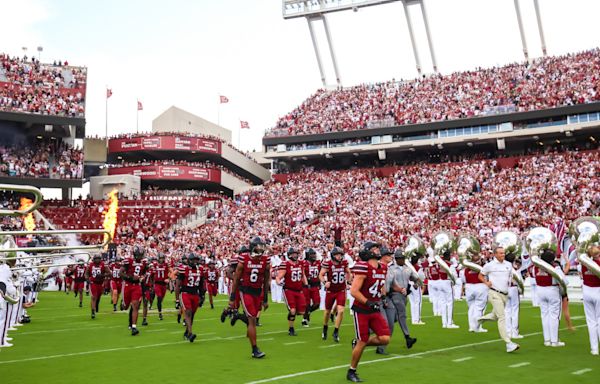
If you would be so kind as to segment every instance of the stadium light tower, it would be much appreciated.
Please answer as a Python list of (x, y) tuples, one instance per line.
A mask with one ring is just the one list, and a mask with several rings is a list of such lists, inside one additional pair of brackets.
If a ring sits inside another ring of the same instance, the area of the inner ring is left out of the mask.
[(319, 69), (323, 86), (327, 86), (327, 81), (313, 25), (315, 21), (322, 21), (326, 37), (336, 79), (337, 85), (341, 85), (341, 80), (330, 31), (326, 16), (329, 13), (352, 10), (356, 12), (361, 8), (386, 4), (401, 1), (404, 7), (405, 15), (415, 59), (417, 70), (420, 76), (422, 71), (419, 57), (418, 48), (415, 39), (413, 28), (412, 20), (408, 11), (408, 6), (413, 5), (420, 5), (421, 13), (424, 23), (427, 40), (434, 72), (438, 71), (424, 0), (282, 0), (282, 12), (284, 20), (305, 17), (307, 21), (309, 30)]
[[(519, 0), (514, 0), (514, 4), (520, 35), (525, 59), (529, 62), (529, 57), (526, 39), (524, 32), (523, 22), (522, 20)], [(543, 56), (547, 56), (547, 51), (546, 46), (543, 28), (538, 0), (534, 0), (534, 6), (535, 10), (538, 29), (541, 45)]]

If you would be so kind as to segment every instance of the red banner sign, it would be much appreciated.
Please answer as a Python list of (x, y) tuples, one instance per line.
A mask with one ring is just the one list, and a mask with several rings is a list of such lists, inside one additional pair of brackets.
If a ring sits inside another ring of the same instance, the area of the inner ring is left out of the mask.
[(217, 183), (221, 183), (221, 171), (213, 169), (192, 166), (176, 165), (152, 165), (148, 166), (135, 166), (116, 168), (109, 168), (108, 173), (110, 175), (130, 174), (135, 176), (139, 176), (142, 180), (191, 180), (212, 182)]
[(127, 139), (113, 139), (109, 140), (109, 152), (113, 153), (145, 150), (146, 151), (160, 150), (175, 151), (195, 151), (208, 153), (221, 154), (221, 142), (214, 140), (194, 137), (178, 136), (154, 136), (150, 137), (135, 137)]

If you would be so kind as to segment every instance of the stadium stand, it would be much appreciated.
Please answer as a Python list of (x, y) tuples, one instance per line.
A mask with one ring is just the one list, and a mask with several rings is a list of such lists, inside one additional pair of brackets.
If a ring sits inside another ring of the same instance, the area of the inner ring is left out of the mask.
[(85, 98), (87, 69), (83, 67), (70, 67), (67, 62), (56, 64), (43, 64), (34, 59), (12, 57), (0, 52), (0, 111), (13, 112), (21, 112), (56, 116), (83, 117), (85, 110)]
[(324, 89), (319, 90), (291, 112), (279, 119), (274, 128), (266, 133), (266, 137), (317, 134), (373, 128), (451, 120), (492, 114), (530, 111), (600, 101), (600, 49), (595, 49), (563, 56), (539, 58), (529, 63), (516, 63), (505, 66), (454, 73), (447, 75), (435, 75), (407, 81), (390, 81), (382, 83), (361, 85), (329, 91)]

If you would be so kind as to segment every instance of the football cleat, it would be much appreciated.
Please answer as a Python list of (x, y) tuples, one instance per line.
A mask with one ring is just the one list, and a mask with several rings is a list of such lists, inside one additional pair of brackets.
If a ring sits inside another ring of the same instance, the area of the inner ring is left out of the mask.
[(138, 335), (139, 334), (139, 330), (137, 328), (133, 327), (132, 327), (131, 331), (131, 335), (134, 336)]
[(417, 339), (415, 338), (410, 338), (410, 337), (406, 339), (406, 344), (408, 349), (412, 348), (412, 347), (417, 341)]
[(225, 308), (222, 312), (220, 317), (220, 321), (223, 323), (224, 323), (226, 318), (230, 313), (230, 312), (229, 308)]
[(210, 306), (211, 304), (211, 309), (214, 309), (214, 306), (211, 302)]
[(307, 319), (303, 319), (302, 322), (302, 326), (305, 327), (309, 327), (309, 323), (308, 323)]
[(340, 339), (339, 340), (339, 335), (338, 333), (334, 331), (332, 337), (334, 342), (339, 343)]
[(349, 369), (346, 377), (348, 381), (355, 382), (362, 382), (364, 381), (360, 379), (355, 370), (351, 370)]
[(163, 316), (162, 313), (159, 313), (159, 320), (163, 320)]
[(91, 319), (95, 319), (95, 314), (93, 311), (91, 314)]
[(82, 306), (82, 302), (80, 302), (79, 305), (80, 309)]
[(187, 339), (188, 339), (190, 343), (193, 343), (197, 336), (196, 334), (192, 333), (193, 334), (188, 335)]
[(386, 350), (382, 347), (377, 347), (376, 352), (376, 354), (383, 355), (389, 355), (389, 353), (385, 351)]
[(147, 326), (148, 324), (147, 320), (148, 319), (144, 318), (142, 324), (142, 326)]
[(298, 335), (292, 327), (288, 332), (288, 335), (291, 336), (298, 336)]
[(231, 321), (230, 322), (231, 326), (234, 326), (237, 321), (238, 319), (239, 321), (239, 313), (235, 312), (237, 313), (233, 313), (231, 317)]
[(322, 333), (322, 340), (326, 340), (327, 338), (327, 331), (323, 330)]
[(187, 328), (184, 333), (183, 338), (186, 339), (188, 338), (188, 333)]
[(261, 351), (257, 348), (256, 350), (252, 352), (252, 358), (261, 358), (265, 357), (265, 353)]

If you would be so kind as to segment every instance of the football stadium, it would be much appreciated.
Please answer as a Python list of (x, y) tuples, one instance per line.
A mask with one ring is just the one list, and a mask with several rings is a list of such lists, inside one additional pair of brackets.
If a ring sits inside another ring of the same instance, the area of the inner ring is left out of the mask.
[(437, 383), (444, 382), (597, 383), (600, 370), (600, 54), (597, 4), (585, 1), (513, 0), (476, 1), (406, 0), (306, 0), (206, 2), (107, 2), (103, 5), (33, 0), (2, 5), (8, 16), (29, 15), (28, 21), (6, 20), (10, 37), (0, 41), (0, 384), (52, 382), (144, 383)]

